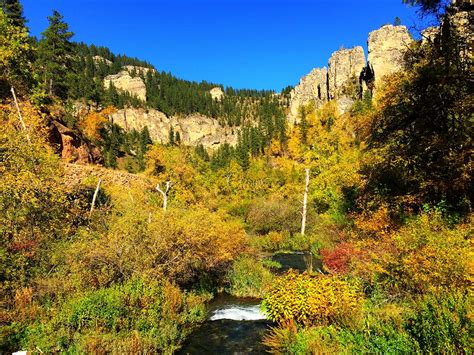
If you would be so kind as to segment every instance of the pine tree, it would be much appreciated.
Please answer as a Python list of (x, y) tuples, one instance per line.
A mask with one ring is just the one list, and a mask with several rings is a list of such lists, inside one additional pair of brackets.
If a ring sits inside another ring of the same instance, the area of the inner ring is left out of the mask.
[(52, 16), (48, 17), (49, 22), (49, 26), (42, 34), (42, 38), (39, 43), (37, 64), (39, 72), (41, 73), (43, 82), (50, 96), (55, 95), (61, 98), (66, 98), (68, 85), (66, 78), (72, 67), (73, 52), (70, 40), (73, 35), (69, 30), (68, 24), (63, 21), (63, 16), (54, 10)]
[(306, 116), (306, 111), (304, 107), (301, 107), (300, 110), (300, 114), (301, 118), (300, 123), (300, 140), (302, 144), (307, 144), (307, 135), (309, 127), (309, 125)]
[(24, 16), (23, 15), (23, 8), (19, 0), (0, 0), (1, 8), (2, 8), (4, 12), (12, 22), (13, 25), (19, 27), (25, 27), (25, 25), (26, 21)]
[(175, 144), (175, 136), (173, 127), (170, 127), (169, 134), (169, 145), (172, 146)]
[(177, 132), (175, 134), (175, 140), (176, 144), (180, 145), (179, 144), (181, 143), (181, 139), (180, 134), (181, 133)]

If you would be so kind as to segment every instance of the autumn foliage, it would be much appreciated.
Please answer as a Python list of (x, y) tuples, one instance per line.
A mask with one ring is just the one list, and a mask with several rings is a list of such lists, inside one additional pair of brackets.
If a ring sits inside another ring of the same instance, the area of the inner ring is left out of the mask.
[(266, 294), (263, 304), (264, 309), (270, 319), (280, 323), (291, 321), (306, 325), (322, 325), (331, 323), (344, 324), (349, 324), (357, 319), (361, 311), (363, 299), (360, 288), (357, 284), (337, 277), (321, 276), (314, 277), (306, 274), (289, 273), (276, 279)]

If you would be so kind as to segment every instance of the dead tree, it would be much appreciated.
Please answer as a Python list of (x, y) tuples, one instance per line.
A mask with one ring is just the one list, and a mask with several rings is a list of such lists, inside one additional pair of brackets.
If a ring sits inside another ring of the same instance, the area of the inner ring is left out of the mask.
[(171, 187), (171, 181), (167, 180), (165, 184), (165, 188), (163, 191), (160, 187), (160, 184), (158, 183), (156, 187), (156, 190), (162, 194), (163, 198), (163, 210), (166, 211), (167, 207), (168, 197), (169, 191)]
[(307, 197), (308, 193), (309, 181), (310, 170), (311, 169), (307, 168), (305, 169), (306, 177), (305, 186), (303, 202), (302, 221), (301, 226), (301, 235), (305, 235), (306, 222), (307, 208)]
[(89, 219), (91, 217), (94, 209), (96, 200), (100, 189), (100, 186), (102, 181), (103, 180), (99, 179), (97, 186), (94, 193), (93, 198), (89, 215)]
[(26, 125), (23, 119), (19, 105), (17, 99), (15, 91), (13, 87), (11, 87), (11, 92), (13, 96), (17, 111), (23, 130), (24, 130), (29, 144), (31, 144), (31, 142), (27, 129)]

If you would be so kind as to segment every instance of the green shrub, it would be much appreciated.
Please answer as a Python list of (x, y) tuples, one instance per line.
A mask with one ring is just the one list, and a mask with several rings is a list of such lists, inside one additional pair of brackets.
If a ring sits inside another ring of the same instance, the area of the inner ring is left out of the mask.
[(472, 353), (474, 349), (472, 345), (472, 338), (474, 334), (474, 329), (472, 319), (470, 318), (471, 306), (469, 295), (465, 292), (448, 293), (442, 292), (441, 293), (425, 296), (422, 300), (416, 307), (414, 314), (408, 320), (406, 324), (406, 328), (411, 337), (418, 343), (421, 350), (428, 353)]
[(130, 281), (125, 284), (79, 294), (57, 305), (50, 315), (26, 328), (22, 346), (27, 349), (39, 348), (46, 352), (74, 352), (85, 353), (108, 352), (141, 352), (145, 351), (170, 353), (176, 350), (192, 329), (193, 324), (205, 319), (205, 310), (203, 297), (183, 292), (177, 287), (167, 281), (161, 281), (141, 279)]
[(327, 327), (297, 328), (292, 324), (288, 324), (287, 326), (279, 328), (273, 328), (264, 338), (263, 342), (267, 346), (270, 353), (279, 354), (334, 354), (340, 352), (340, 348), (337, 336), (337, 332), (335, 328), (331, 326)]
[(234, 296), (243, 297), (248, 297), (263, 298), (264, 290), (271, 282), (274, 277), (267, 267), (260, 261), (250, 256), (243, 255), (234, 262), (231, 270), (228, 275), (229, 285), (227, 289), (227, 292)]

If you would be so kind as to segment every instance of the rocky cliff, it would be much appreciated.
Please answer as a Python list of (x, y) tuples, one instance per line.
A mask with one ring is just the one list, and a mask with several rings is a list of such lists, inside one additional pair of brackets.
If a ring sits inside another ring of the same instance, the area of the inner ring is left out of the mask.
[(168, 117), (162, 112), (152, 109), (144, 110), (146, 109), (127, 108), (118, 111), (111, 116), (113, 121), (127, 131), (134, 129), (140, 130), (147, 126), (151, 137), (154, 142), (165, 144), (169, 142), (169, 133), (171, 128), (180, 134), (181, 142), (186, 145), (195, 146), (201, 144), (205, 147), (211, 149), (215, 149), (225, 143), (232, 145), (237, 143), (239, 129), (221, 126), (217, 120), (198, 114), (192, 114), (187, 116), (181, 117), (176, 116)]
[(143, 101), (146, 101), (146, 86), (143, 80), (139, 77), (132, 77), (127, 70), (124, 70), (119, 73), (114, 75), (110, 75), (104, 78), (104, 85), (107, 89), (113, 84), (118, 90), (122, 91), (127, 92), (132, 95)]
[(291, 93), (290, 104), (290, 113), (289, 117), (291, 122), (289, 123), (294, 123), (298, 120), (299, 108), (312, 102), (318, 107), (328, 101), (328, 91), (327, 78), (328, 74), (326, 68), (315, 68), (306, 76), (301, 79), (299, 84), (294, 89)]
[(366, 61), (364, 51), (361, 46), (357, 46), (350, 49), (341, 49), (333, 53), (329, 60), (328, 69), (328, 76), (329, 98), (334, 99), (349, 95), (347, 86), (352, 82), (357, 82), (360, 74), (366, 65)]
[(341, 49), (333, 53), (328, 62), (328, 68), (315, 68), (307, 76), (303, 77), (291, 93), (290, 106), (288, 118), (291, 124), (298, 121), (299, 107), (312, 102), (319, 107), (329, 100), (336, 100), (338, 108), (342, 112), (349, 110), (353, 103), (360, 96), (364, 90), (372, 89), (381, 83), (383, 77), (401, 69), (403, 65), (403, 54), (412, 40), (406, 26), (398, 26), (386, 25), (370, 33), (368, 41), (368, 63), (366, 60), (363, 48), (359, 46), (348, 49)]
[(219, 87), (215, 87), (210, 90), (211, 98), (212, 96), (213, 100), (220, 101), (224, 98), (224, 94), (223, 90)]
[(374, 73), (374, 83), (376, 88), (383, 81), (384, 77), (402, 69), (403, 65), (403, 57), (410, 44), (413, 40), (406, 27), (402, 26), (385, 25), (379, 29), (374, 31), (369, 34), (367, 45), (368, 45), (368, 61)]

